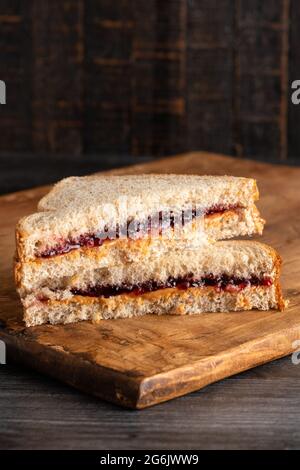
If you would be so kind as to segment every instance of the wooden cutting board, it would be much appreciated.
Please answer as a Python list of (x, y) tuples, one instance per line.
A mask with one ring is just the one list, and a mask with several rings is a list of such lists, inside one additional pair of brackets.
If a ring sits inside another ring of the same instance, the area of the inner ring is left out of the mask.
[(247, 176), (257, 178), (261, 193), (260, 210), (268, 222), (262, 240), (278, 249), (284, 260), (282, 281), (285, 295), (291, 302), (286, 312), (259, 312), (255, 311), (242, 313), (206, 314), (190, 317), (164, 317), (148, 316), (143, 318), (105, 321), (96, 326), (88, 322), (63, 326), (43, 326), (31, 328), (24, 328), (20, 303), (15, 292), (12, 275), (12, 262), (14, 251), (14, 226), (19, 218), (34, 211), (38, 201), (49, 189), (44, 187), (0, 197), (0, 338), (6, 343), (8, 360), (15, 360), (59, 379), (81, 390), (126, 407), (144, 408), (196, 390), (218, 380), (291, 353), (297, 348), (294, 342), (300, 338), (300, 169), (265, 164), (204, 153), (191, 153), (185, 155), (119, 170), (113, 173), (166, 172)]

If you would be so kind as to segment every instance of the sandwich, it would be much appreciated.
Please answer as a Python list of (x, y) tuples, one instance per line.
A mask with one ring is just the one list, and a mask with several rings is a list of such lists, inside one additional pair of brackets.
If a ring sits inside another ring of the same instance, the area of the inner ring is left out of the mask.
[(176, 243), (182, 239), (201, 243), (204, 237), (211, 240), (217, 240), (262, 233), (264, 223), (255, 204), (259, 196), (255, 180), (251, 179), (227, 176), (164, 175), (96, 176), (70, 177), (59, 182), (39, 203), (38, 212), (20, 220), (16, 230), (17, 244), (17, 257), (22, 263), (32, 261), (42, 262), (60, 256), (60, 260), (76, 258), (76, 252), (95, 248), (101, 257), (109, 256), (109, 247), (115, 251), (136, 249), (133, 240), (150, 238), (153, 244), (163, 237), (165, 246), (169, 247), (167, 240)]
[(185, 250), (174, 248), (160, 254), (138, 252), (135, 260), (131, 262), (99, 268), (90, 265), (81, 267), (75, 274), (54, 279), (50, 275), (48, 281), (32, 287), (28, 286), (21, 293), (25, 312), (25, 320), (27, 327), (49, 322), (53, 324), (90, 320), (97, 322), (103, 319), (125, 318), (147, 314), (172, 314), (179, 315), (229, 311), (283, 309), (284, 305), (279, 281), (281, 260), (275, 250), (261, 243), (252, 241), (220, 241), (213, 244), (204, 244), (196, 250)]
[(16, 248), (15, 279), (24, 308), (24, 319), (27, 327), (49, 322), (54, 324), (88, 320), (97, 321), (108, 318), (123, 318), (151, 313), (160, 314), (187, 314), (233, 310), (283, 308), (284, 304), (279, 284), (280, 258), (273, 249), (257, 242), (241, 241), (219, 241), (239, 236), (261, 234), (265, 224), (255, 204), (258, 198), (256, 180), (227, 176), (160, 175), (112, 176), (95, 175), (87, 177), (72, 177), (61, 181), (40, 201), (37, 212), (21, 219), (16, 228)]

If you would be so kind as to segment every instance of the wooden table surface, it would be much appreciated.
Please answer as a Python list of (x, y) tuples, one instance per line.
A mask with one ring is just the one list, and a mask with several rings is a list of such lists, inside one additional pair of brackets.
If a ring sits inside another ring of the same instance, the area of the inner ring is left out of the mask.
[[(78, 392), (54, 380), (19, 366), (9, 364), (0, 366), (0, 411), (1, 415), (0, 449), (151, 449), (228, 449), (264, 449), (268, 448), (295, 449), (300, 447), (300, 365), (296, 365), (287, 357), (227, 379), (187, 396), (141, 411), (125, 410)], [(157, 171), (159, 167), (165, 172), (174, 169), (185, 172), (213, 173), (212, 168), (218, 173), (237, 174), (257, 177), (262, 191), (262, 200), (268, 197), (267, 190), (273, 186), (276, 191), (276, 180), (280, 177), (298, 177), (300, 182), (300, 169), (284, 167), (268, 167), (273, 180), (260, 185), (260, 177), (268, 165), (200, 153), (194, 153), (177, 159), (170, 159), (157, 163), (151, 163), (146, 167), (136, 166), (133, 171)], [(266, 237), (272, 245), (271, 228)], [(33, 191), (35, 198), (37, 193), (43, 194), (45, 189)]]

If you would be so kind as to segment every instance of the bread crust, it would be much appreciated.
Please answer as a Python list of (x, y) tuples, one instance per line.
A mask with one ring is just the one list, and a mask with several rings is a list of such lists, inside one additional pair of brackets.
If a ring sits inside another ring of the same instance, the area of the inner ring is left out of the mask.
[(17, 256), (16, 254), (14, 258), (13, 269), (13, 273), (16, 286), (19, 289), (22, 285), (22, 270), (23, 264), (18, 261)]
[(282, 291), (280, 280), (282, 261), (282, 259), (279, 254), (275, 251), (274, 252), (274, 257), (273, 255), (274, 265), (274, 270), (276, 274), (275, 275), (274, 283), (276, 291), (276, 296), (278, 304), (278, 310), (283, 311), (286, 307), (288, 305), (288, 301), (285, 300), (283, 296)]
[(20, 229), (22, 219), (21, 219), (18, 224), (15, 231), (16, 249), (16, 257), (21, 260), (25, 262), (26, 258), (25, 252), (25, 248), (26, 240), (27, 236), (25, 232)]

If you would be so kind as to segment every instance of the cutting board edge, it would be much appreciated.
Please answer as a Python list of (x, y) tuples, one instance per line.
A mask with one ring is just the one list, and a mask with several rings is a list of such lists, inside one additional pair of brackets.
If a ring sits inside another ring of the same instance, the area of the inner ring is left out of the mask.
[[(226, 378), (289, 355), (295, 351), (293, 347), (293, 342), (300, 338), (300, 323), (283, 331), (279, 331), (262, 337), (260, 341), (256, 339), (252, 340), (226, 351), (221, 360), (222, 353), (218, 355), (206, 357), (190, 366), (183, 366), (165, 373), (158, 374), (144, 379), (141, 383), (140, 392), (136, 406), (137, 409), (143, 409), (187, 394), (201, 389), (211, 384)], [(234, 361), (234, 366), (230, 372), (227, 367), (229, 361)], [(173, 386), (167, 395), (168, 388), (159, 382), (168, 381), (169, 388)], [(241, 361), (237, 364), (236, 362), (237, 354), (240, 354)], [(277, 348), (271, 347), (277, 340)], [(212, 363), (214, 367), (213, 375), (211, 374), (212, 368)], [(195, 368), (198, 368), (198, 373), (194, 374)], [(178, 384), (183, 384), (182, 388), (178, 388)], [(184, 381), (181, 380), (185, 373)], [(207, 369), (207, 371), (203, 373), (203, 369)], [(163, 394), (159, 394), (162, 390)], [(156, 386), (160, 383), (159, 387)]]
[[(57, 380), (82, 392), (129, 409), (136, 409), (140, 391), (140, 386), (141, 378), (138, 376), (133, 376), (98, 365), (79, 357), (78, 355), (59, 350), (49, 346), (41, 344), (33, 340), (22, 338), (22, 335), (11, 334), (0, 328), (0, 339), (4, 341), (6, 345), (6, 355), (9, 362), (25, 365), (31, 369)], [(74, 364), (76, 364), (76, 373), (66, 377), (65, 370), (74, 370)], [(43, 352), (48, 352), (45, 355), (46, 360), (42, 358)]]
[[(75, 354), (62, 351), (29, 339), (20, 334), (11, 334), (0, 328), (0, 338), (5, 341), (7, 348), (7, 356), (15, 362), (23, 364), (42, 373), (69, 385), (81, 391), (126, 408), (140, 410), (194, 392), (220, 380), (288, 355), (294, 352), (293, 341), (300, 338), (300, 321), (299, 324), (294, 324), (282, 331), (278, 331), (231, 348), (224, 353), (208, 356), (190, 365), (186, 365), (147, 377), (136, 375), (131, 376), (123, 372), (112, 370), (100, 365), (91, 363)], [(73, 370), (76, 363), (76, 374), (65, 377), (65, 370)], [(47, 351), (46, 360), (42, 358), (43, 352)]]

